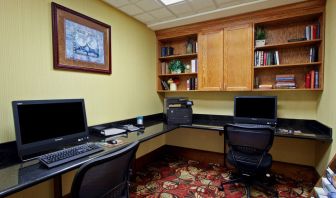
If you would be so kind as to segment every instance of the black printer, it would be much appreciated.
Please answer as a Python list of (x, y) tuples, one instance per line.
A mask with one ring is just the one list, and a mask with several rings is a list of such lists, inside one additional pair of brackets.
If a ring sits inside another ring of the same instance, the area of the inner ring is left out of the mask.
[(166, 119), (168, 124), (176, 124), (174, 125), (183, 124), (192, 124), (192, 113), (193, 115), (192, 108), (193, 102), (189, 100), (185, 97), (166, 97), (164, 100), (164, 115)]

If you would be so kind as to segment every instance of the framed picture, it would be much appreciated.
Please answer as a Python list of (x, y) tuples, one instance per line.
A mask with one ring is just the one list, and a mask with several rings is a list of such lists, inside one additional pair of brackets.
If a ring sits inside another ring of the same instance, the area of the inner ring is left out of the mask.
[(53, 48), (53, 60), (55, 69), (77, 70), (81, 71), (111, 74), (111, 26), (91, 18), (87, 16), (52, 2), (51, 4), (52, 8), (52, 26)]

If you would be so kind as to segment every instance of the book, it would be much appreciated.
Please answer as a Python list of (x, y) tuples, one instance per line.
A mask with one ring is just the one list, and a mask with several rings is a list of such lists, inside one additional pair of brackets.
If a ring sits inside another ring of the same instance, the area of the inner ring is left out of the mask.
[(194, 90), (197, 90), (198, 86), (198, 79), (196, 78), (194, 78), (195, 80)]
[(311, 77), (310, 73), (307, 73), (305, 77), (305, 88), (311, 88)]
[(318, 51), (316, 47), (311, 47), (310, 50), (310, 62), (317, 62), (318, 58)]
[(188, 92), (190, 89), (190, 79), (189, 79), (186, 81), (187, 85), (186, 85)]
[(191, 71), (192, 73), (196, 73), (197, 71), (197, 59), (192, 59), (191, 62)]
[(329, 193), (327, 194), (332, 193), (336, 193), (336, 191), (335, 187), (331, 184), (327, 178), (323, 177), (322, 178), (322, 186), (325, 192)]
[(276, 64), (279, 65), (280, 65), (279, 56), (279, 52), (277, 51), (275, 51), (276, 59)]
[(315, 75), (314, 78), (315, 76), (314, 83), (314, 88), (319, 88), (319, 72), (317, 70), (313, 73), (315, 73)]
[(167, 63), (163, 62), (161, 64), (161, 74), (164, 74), (162, 75), (166, 74), (166, 64)]
[(314, 82), (315, 75), (315, 71), (313, 70), (310, 71), (311, 79), (311, 83), (310, 87), (313, 88), (314, 88), (315, 80)]
[(316, 194), (318, 198), (328, 198), (328, 193), (324, 191), (324, 189), (320, 187), (314, 187), (315, 194)]
[(336, 175), (330, 168), (329, 166), (326, 170), (326, 177), (332, 185), (336, 188)]
[(161, 83), (164, 90), (169, 90), (169, 86), (167, 82), (163, 80), (162, 79)]
[(272, 89), (273, 87), (273, 85), (269, 84), (261, 84), (257, 87), (260, 89)]
[(262, 51), (257, 51), (253, 54), (255, 55), (254, 62), (254, 64), (256, 67), (261, 66), (274, 65), (278, 65), (280, 64), (279, 57), (279, 52), (277, 51), (266, 51), (268, 52)]

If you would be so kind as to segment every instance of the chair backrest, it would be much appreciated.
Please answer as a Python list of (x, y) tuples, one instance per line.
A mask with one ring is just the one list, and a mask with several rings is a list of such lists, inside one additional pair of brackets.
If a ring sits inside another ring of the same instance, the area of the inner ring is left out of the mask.
[(128, 185), (132, 160), (135, 158), (135, 154), (139, 145), (139, 142), (134, 142), (128, 146), (116, 152), (112, 152), (108, 154), (89, 161), (80, 167), (74, 179), (72, 186), (71, 193), (73, 198), (86, 198), (117, 197), (115, 198), (124, 197), (128, 197)]
[(228, 142), (229, 148), (242, 153), (249, 154), (260, 155), (266, 152), (267, 153), (271, 147), (273, 143), (274, 135), (274, 128), (270, 127), (264, 127), (250, 126), (252, 127), (229, 124), (224, 126), (224, 132)]

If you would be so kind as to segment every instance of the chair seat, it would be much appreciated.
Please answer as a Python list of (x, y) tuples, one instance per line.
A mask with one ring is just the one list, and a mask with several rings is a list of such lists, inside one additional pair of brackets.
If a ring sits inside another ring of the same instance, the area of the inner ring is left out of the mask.
[[(272, 157), (271, 155), (267, 153), (263, 158), (257, 170), (256, 167), (259, 160), (259, 156), (254, 156), (256, 157), (239, 152), (235, 151), (236, 162), (239, 168), (249, 171), (260, 173), (261, 172), (266, 172), (271, 168), (272, 162)], [(235, 161), (234, 161), (232, 152), (230, 152), (227, 154), (227, 158), (228, 162), (232, 165), (235, 165)]]

